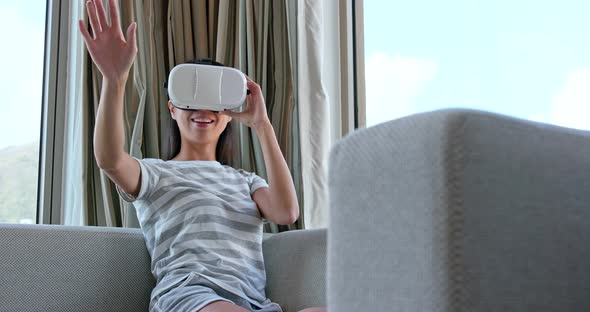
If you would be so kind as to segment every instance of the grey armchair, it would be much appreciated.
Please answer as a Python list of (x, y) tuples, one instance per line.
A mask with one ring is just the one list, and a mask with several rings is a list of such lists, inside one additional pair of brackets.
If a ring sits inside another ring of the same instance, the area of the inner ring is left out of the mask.
[(330, 311), (412, 311), (476, 312), (491, 311), (590, 311), (590, 133), (525, 121), (489, 113), (465, 110), (444, 110), (411, 116), (355, 132), (337, 144), (331, 152), (329, 177), (330, 201), (328, 243), (327, 302)]

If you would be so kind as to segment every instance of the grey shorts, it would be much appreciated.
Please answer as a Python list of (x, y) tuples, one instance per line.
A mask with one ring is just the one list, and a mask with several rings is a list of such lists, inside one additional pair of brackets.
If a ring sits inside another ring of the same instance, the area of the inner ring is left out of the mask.
[(160, 312), (178, 311), (179, 312), (196, 312), (212, 302), (221, 300), (235, 304), (250, 311), (263, 312), (282, 312), (281, 307), (275, 303), (270, 303), (261, 308), (253, 306), (249, 301), (219, 287), (208, 280), (202, 277), (197, 274), (191, 273), (186, 280), (182, 282), (179, 286), (175, 287), (158, 298), (154, 306), (154, 310)]

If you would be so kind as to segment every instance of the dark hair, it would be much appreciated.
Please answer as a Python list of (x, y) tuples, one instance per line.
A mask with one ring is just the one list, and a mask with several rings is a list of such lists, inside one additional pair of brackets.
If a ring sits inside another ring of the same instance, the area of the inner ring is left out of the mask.
[[(233, 153), (232, 126), (230, 121), (222, 133), (221, 133), (216, 146), (216, 150), (215, 154), (216, 160), (225, 165), (231, 165), (233, 162)], [(181, 136), (177, 121), (171, 118), (171, 129), (172, 143), (169, 160), (173, 158), (180, 152), (181, 144)], [(200, 58), (202, 59), (192, 60), (185, 63), (219, 66), (224, 66), (223, 64), (212, 60), (209, 58)]]

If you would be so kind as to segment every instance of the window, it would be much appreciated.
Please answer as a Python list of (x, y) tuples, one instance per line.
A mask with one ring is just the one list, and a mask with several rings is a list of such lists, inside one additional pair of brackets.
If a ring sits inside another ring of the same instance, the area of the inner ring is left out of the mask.
[(39, 155), (39, 144), (41, 125), (42, 97), (46, 7), (46, 0), (33, 0), (31, 1), (0, 1), (0, 39), (4, 44), (0, 52), (0, 123), (0, 223), (36, 223)]
[(367, 109), (367, 126), (414, 113), (449, 107), (460, 107), (478, 109), (575, 128), (590, 129), (590, 25), (587, 14), (590, 10), (590, 2), (584, 0), (542, 1), (511, 0), (481, 1), (450, 0), (446, 1), (386, 1), (371, 0), (364, 2)]

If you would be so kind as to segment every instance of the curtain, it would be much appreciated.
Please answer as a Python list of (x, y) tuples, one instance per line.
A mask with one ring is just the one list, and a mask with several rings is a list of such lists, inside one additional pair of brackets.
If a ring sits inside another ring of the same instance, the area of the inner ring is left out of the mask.
[(299, 17), (297, 22), (299, 51), (298, 56), (298, 90), (300, 103), (306, 103), (299, 106), (300, 112), (301, 147), (304, 205), (307, 209), (304, 222), (310, 228), (323, 227), (327, 225), (328, 190), (327, 179), (327, 162), (328, 152), (331, 144), (330, 139), (330, 109), (329, 100), (325, 85), (325, 79), (323, 71), (324, 63), (324, 38), (323, 1), (309, 0), (298, 1), (298, 11)]
[[(279, 144), (294, 178), (301, 209), (300, 218), (295, 224), (287, 226), (271, 224), (265, 225), (265, 232), (277, 232), (304, 228), (305, 213), (302, 198), (299, 141), (299, 126), (294, 89), (294, 59), (292, 43), (296, 30), (288, 24), (295, 14), (286, 0), (268, 1), (191, 0), (157, 1), (135, 0), (120, 2), (121, 24), (125, 27), (135, 20), (138, 24), (138, 53), (126, 86), (124, 115), (126, 138), (126, 149), (133, 157), (169, 159), (172, 155), (171, 120), (167, 107), (167, 96), (164, 86), (169, 70), (177, 64), (204, 57), (209, 57), (226, 65), (240, 69), (260, 85), (264, 94), (270, 119), (277, 135)], [(84, 151), (84, 224), (91, 225), (135, 227), (139, 226), (133, 206), (120, 200), (114, 186), (103, 172), (96, 165), (92, 148), (94, 120), (98, 105), (102, 78), (99, 71), (87, 55), (84, 94)], [(233, 166), (255, 172), (266, 179), (263, 157), (256, 135), (246, 127), (232, 120), (234, 131), (235, 154)]]
[(297, 18), (298, 36), (298, 98), (299, 106), (301, 162), (303, 193), (306, 213), (304, 222), (307, 228), (320, 228), (329, 226), (327, 217), (328, 195), (327, 174), (329, 153), (332, 146), (337, 140), (358, 128), (364, 126), (365, 107), (364, 82), (362, 0), (344, 0), (340, 1), (322, 0), (299, 0)]

